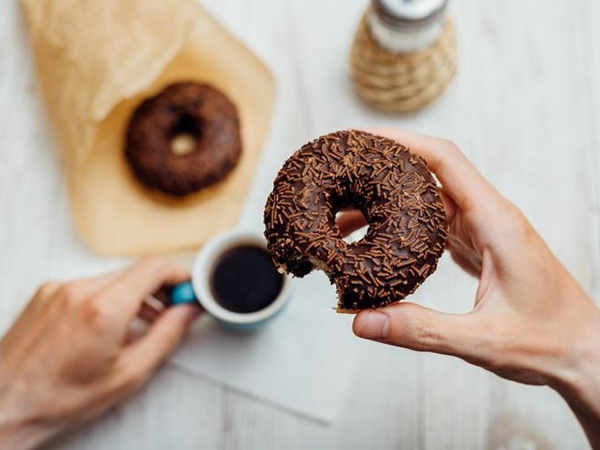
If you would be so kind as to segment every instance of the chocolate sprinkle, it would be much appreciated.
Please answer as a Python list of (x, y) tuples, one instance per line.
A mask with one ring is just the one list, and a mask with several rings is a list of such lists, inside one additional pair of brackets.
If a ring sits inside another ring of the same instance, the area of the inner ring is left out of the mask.
[[(302, 277), (316, 268), (325, 269), (330, 281), (336, 285), (338, 296), (338, 311), (350, 312), (387, 305), (401, 300), (416, 290), (435, 269), (439, 258), (444, 250), (448, 229), (445, 211), (436, 183), (424, 160), (396, 141), (361, 131), (347, 130), (325, 135), (305, 145), (287, 160), (274, 181), (274, 188), (267, 201), (264, 213), (265, 233), (268, 243), (268, 250), (277, 266), (298, 277)], [(353, 243), (345, 243), (335, 222), (335, 216), (343, 207), (353, 207), (361, 211), (370, 225), (363, 239)]]

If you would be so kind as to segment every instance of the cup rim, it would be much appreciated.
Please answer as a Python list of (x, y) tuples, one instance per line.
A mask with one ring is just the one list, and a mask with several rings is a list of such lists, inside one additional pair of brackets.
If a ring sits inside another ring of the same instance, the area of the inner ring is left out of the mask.
[(260, 233), (244, 230), (231, 230), (222, 233), (210, 239), (200, 250), (195, 259), (192, 270), (192, 284), (198, 300), (204, 309), (212, 316), (224, 322), (234, 324), (254, 324), (265, 320), (277, 314), (287, 302), (290, 296), (291, 282), (288, 276), (282, 274), (283, 285), (276, 299), (263, 309), (249, 313), (242, 313), (229, 310), (220, 305), (213, 296), (210, 286), (211, 271), (217, 258), (231, 248), (246, 244), (255, 245), (266, 250), (266, 240)]

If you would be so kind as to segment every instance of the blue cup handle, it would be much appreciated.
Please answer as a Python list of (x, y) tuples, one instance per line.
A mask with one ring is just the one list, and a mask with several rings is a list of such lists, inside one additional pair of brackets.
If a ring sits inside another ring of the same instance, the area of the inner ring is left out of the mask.
[(191, 281), (188, 281), (177, 284), (171, 290), (169, 294), (169, 301), (171, 305), (186, 304), (197, 304), (198, 300), (194, 291), (194, 289)]

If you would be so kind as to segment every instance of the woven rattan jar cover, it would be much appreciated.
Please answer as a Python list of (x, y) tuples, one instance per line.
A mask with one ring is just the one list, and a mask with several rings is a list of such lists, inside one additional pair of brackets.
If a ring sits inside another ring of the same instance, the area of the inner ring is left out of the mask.
[(457, 53), (454, 29), (451, 19), (446, 16), (446, 0), (417, 0), (409, 2), (398, 0), (374, 0), (362, 17), (353, 44), (351, 54), (351, 70), (353, 81), (360, 96), (371, 105), (381, 110), (393, 112), (408, 112), (418, 110), (430, 104), (442, 94), (454, 76), (457, 66)]

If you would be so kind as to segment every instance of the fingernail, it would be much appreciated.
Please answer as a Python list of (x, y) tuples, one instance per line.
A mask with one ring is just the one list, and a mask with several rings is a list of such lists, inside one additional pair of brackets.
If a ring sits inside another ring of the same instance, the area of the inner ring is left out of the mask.
[(191, 320), (194, 320), (201, 315), (202, 311), (202, 309), (201, 308), (197, 306), (193, 306), (192, 309), (189, 314)]
[(367, 311), (361, 313), (355, 318), (353, 327), (356, 335), (363, 338), (376, 340), (386, 338), (389, 326), (389, 316), (379, 311)]
[(201, 308), (195, 305), (187, 304), (183, 304), (179, 305), (176, 305), (172, 307), (179, 308), (184, 311), (184, 314), (188, 317), (190, 321), (194, 320), (201, 314), (202, 310)]

